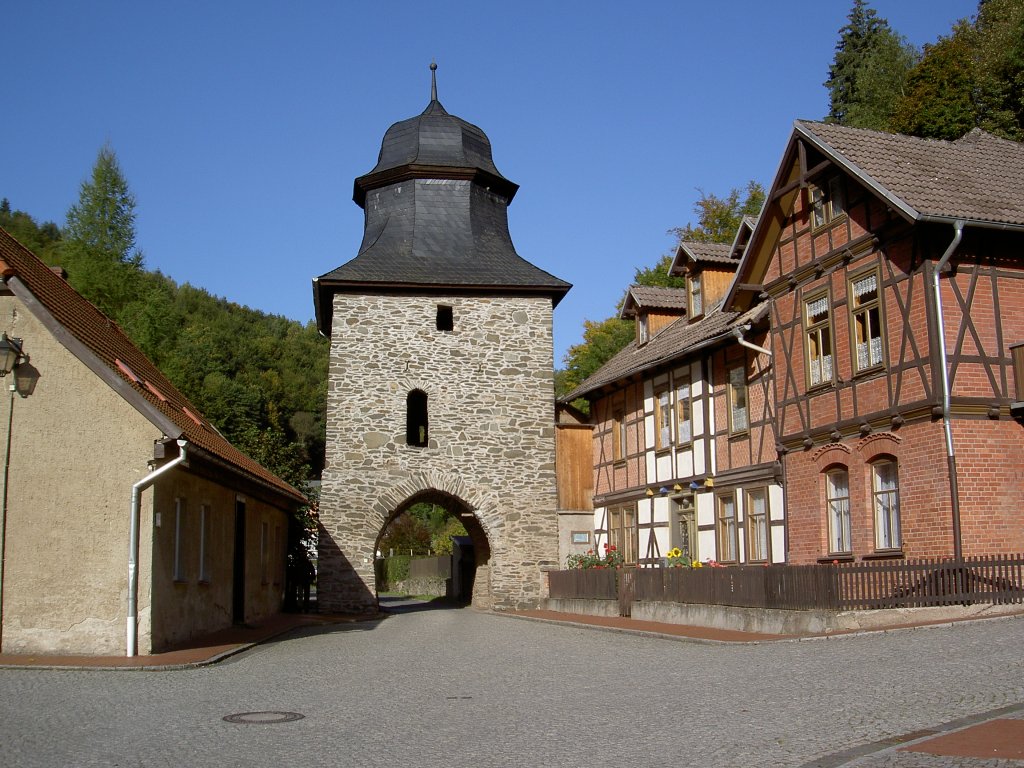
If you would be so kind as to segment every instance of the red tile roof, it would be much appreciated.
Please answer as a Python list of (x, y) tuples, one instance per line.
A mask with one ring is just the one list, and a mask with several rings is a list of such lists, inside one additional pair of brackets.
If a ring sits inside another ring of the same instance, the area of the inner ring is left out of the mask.
[(200, 412), (128, 338), (114, 322), (72, 288), (70, 284), (0, 227), (0, 271), (9, 282), (18, 281), (72, 338), (85, 347), (117, 377), (125, 382), (151, 410), (143, 413), (173, 439), (183, 439), (219, 460), (232, 471), (273, 490), (295, 503), (304, 503), (305, 499), (301, 493), (233, 446), (202, 416)]

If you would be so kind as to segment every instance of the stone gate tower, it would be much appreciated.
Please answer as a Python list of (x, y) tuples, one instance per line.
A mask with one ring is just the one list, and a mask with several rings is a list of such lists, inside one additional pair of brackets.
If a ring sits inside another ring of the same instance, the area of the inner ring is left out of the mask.
[(510, 609), (534, 604), (540, 595), (542, 566), (555, 565), (558, 557), (555, 489), (552, 309), (571, 287), (517, 255), (508, 230), (507, 209), (518, 187), (499, 173), (493, 161), (489, 139), (479, 128), (446, 112), (438, 100), (433, 73), (431, 100), (421, 115), (394, 124), (385, 133), (376, 167), (354, 181), (354, 201), (365, 210), (364, 236), (356, 257), (313, 281), (318, 326), (331, 340), (328, 397), (326, 464), (322, 482), (318, 599), (327, 611), (359, 611), (377, 607), (373, 562), (377, 541), (387, 523), (417, 501), (434, 501), (459, 514), (473, 540), (477, 567), (473, 595), (474, 605)]

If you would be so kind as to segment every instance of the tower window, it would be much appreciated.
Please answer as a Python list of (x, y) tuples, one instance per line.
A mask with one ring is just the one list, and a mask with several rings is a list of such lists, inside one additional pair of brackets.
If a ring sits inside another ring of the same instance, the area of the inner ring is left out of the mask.
[(437, 330), (449, 332), (453, 331), (454, 324), (453, 319), (453, 307), (445, 305), (437, 305), (436, 326)]
[(412, 390), (407, 397), (407, 444), (416, 447), (426, 447), (428, 443), (428, 395), (420, 390)]

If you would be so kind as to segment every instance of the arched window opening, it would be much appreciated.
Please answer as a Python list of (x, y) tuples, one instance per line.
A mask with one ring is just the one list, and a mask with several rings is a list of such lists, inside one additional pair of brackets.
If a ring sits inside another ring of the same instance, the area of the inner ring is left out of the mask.
[(420, 390), (412, 390), (407, 397), (407, 444), (416, 447), (426, 447), (428, 443), (428, 395)]
[(825, 473), (829, 539), (829, 554), (848, 554), (852, 552), (852, 530), (850, 513), (849, 475), (846, 467), (835, 467)]
[(898, 469), (896, 461), (889, 458), (884, 458), (871, 465), (876, 550), (893, 550), (901, 548), (902, 544), (899, 508)]

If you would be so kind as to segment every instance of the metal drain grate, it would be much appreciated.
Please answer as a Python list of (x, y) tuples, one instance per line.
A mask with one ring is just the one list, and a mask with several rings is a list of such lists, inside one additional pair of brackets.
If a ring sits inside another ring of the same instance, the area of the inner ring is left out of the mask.
[(237, 713), (225, 716), (222, 719), (227, 722), (239, 724), (275, 724), (296, 721), (304, 718), (303, 714), (293, 712), (273, 711), (258, 711), (252, 712)]

